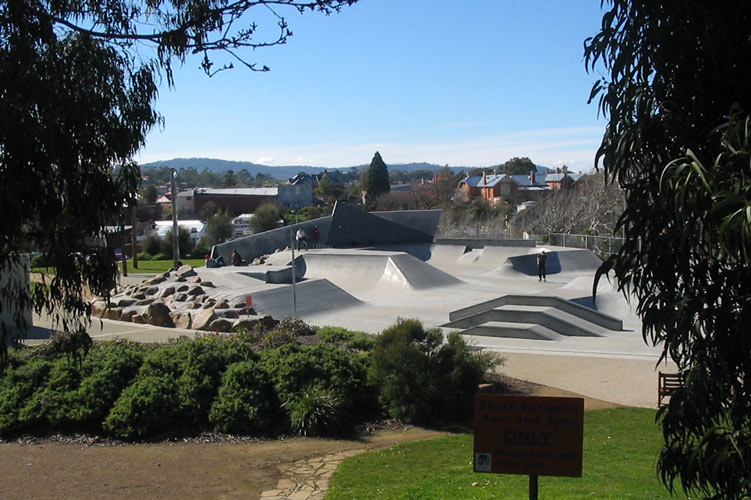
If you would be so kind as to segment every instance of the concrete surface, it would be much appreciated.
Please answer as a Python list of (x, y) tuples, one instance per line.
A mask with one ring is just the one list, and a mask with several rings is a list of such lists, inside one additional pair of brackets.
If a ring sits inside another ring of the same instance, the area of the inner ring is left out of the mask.
[[(622, 331), (605, 331), (599, 336), (555, 336), (558, 340), (494, 337), (471, 335), (465, 337), (471, 345), (499, 352), (509, 359), (503, 372), (511, 376), (622, 404), (655, 407), (657, 377), (655, 369), (661, 350), (644, 344), (641, 334), (641, 323), (623, 296), (604, 278), (599, 286), (596, 304), (592, 304), (592, 282), (598, 259), (582, 250), (548, 247), (548, 251), (557, 255), (561, 268), (544, 283), (520, 269), (514, 270), (514, 260), (532, 260), (538, 249), (525, 247), (495, 247), (473, 248), (461, 245), (401, 245), (399, 249), (314, 249), (297, 253), (300, 266), (297, 285), (269, 283), (251, 276), (267, 266), (226, 267), (216, 269), (196, 268), (202, 279), (212, 281), (216, 286), (210, 293), (218, 298), (234, 299), (251, 294), (257, 311), (269, 313), (279, 319), (292, 314), (294, 296), (298, 317), (316, 326), (330, 325), (376, 333), (393, 324), (399, 317), (420, 319), (427, 327), (439, 327), (449, 321), (449, 312), (508, 295), (544, 295), (557, 296), (622, 320)], [(156, 342), (196, 332), (101, 320), (96, 320), (89, 331), (94, 339), (130, 338), (134, 340)], [(50, 320), (36, 316), (29, 343), (38, 342), (49, 334)], [(290, 264), (293, 259), (290, 250), (273, 254), (267, 262), (271, 267)], [(145, 277), (132, 275), (122, 280), (138, 281)], [(675, 368), (663, 366), (662, 371)], [(445, 333), (456, 330), (444, 328)]]

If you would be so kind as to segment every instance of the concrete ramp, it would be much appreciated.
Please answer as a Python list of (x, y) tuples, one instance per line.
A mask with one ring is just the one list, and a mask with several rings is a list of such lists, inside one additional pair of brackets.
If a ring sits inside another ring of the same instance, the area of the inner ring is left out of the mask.
[[(570, 274), (578, 276), (585, 275), (593, 275), (603, 261), (590, 250), (578, 249), (572, 250), (549, 251), (547, 260), (546, 273), (549, 276), (557, 274)], [(537, 259), (538, 251), (534, 250), (529, 254), (509, 256), (502, 265), (496, 268), (489, 274), (497, 277), (510, 279), (538, 275)]]
[[(335, 285), (327, 280), (323, 279), (302, 282), (297, 284), (295, 289), (296, 299), (296, 311), (298, 316), (306, 316), (345, 309), (364, 304), (360, 300)], [(268, 314), (278, 319), (284, 318), (292, 315), (293, 294), (292, 285), (288, 285), (270, 290), (252, 293), (254, 307), (259, 314)]]
[(390, 252), (366, 250), (362, 251), (351, 250), (347, 251), (322, 250), (307, 252), (297, 259), (298, 274), (305, 279), (325, 279), (345, 289), (352, 290), (381, 287), (418, 290), (460, 284), (461, 280), (424, 262), (413, 256), (402, 252)]

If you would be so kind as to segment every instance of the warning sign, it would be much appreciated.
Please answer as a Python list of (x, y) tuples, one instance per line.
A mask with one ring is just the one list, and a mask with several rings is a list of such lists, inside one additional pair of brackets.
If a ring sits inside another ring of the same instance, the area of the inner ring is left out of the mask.
[(474, 447), (474, 471), (509, 474), (582, 477), (583, 420), (584, 402), (582, 398), (540, 397), (500, 395), (475, 395)]

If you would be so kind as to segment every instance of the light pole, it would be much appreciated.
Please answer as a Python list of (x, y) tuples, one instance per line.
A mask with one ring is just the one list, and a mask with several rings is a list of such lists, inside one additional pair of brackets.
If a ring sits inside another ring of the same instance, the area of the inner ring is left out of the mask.
[(179, 252), (178, 225), (177, 202), (176, 198), (177, 194), (175, 176), (176, 178), (176, 172), (175, 168), (171, 168), (171, 197), (173, 229), (172, 228), (173, 251), (173, 263), (174, 267), (177, 267), (179, 259)]

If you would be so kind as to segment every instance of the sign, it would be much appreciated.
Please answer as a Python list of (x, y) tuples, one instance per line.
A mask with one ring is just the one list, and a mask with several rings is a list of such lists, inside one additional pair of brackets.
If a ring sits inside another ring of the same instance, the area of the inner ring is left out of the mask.
[(583, 423), (584, 402), (583, 398), (542, 397), (502, 395), (475, 395), (474, 443), (474, 471), (507, 474), (582, 477)]
[(252, 301), (252, 295), (249, 295), (245, 296), (245, 303), (248, 308), (252, 307), (253, 302)]

